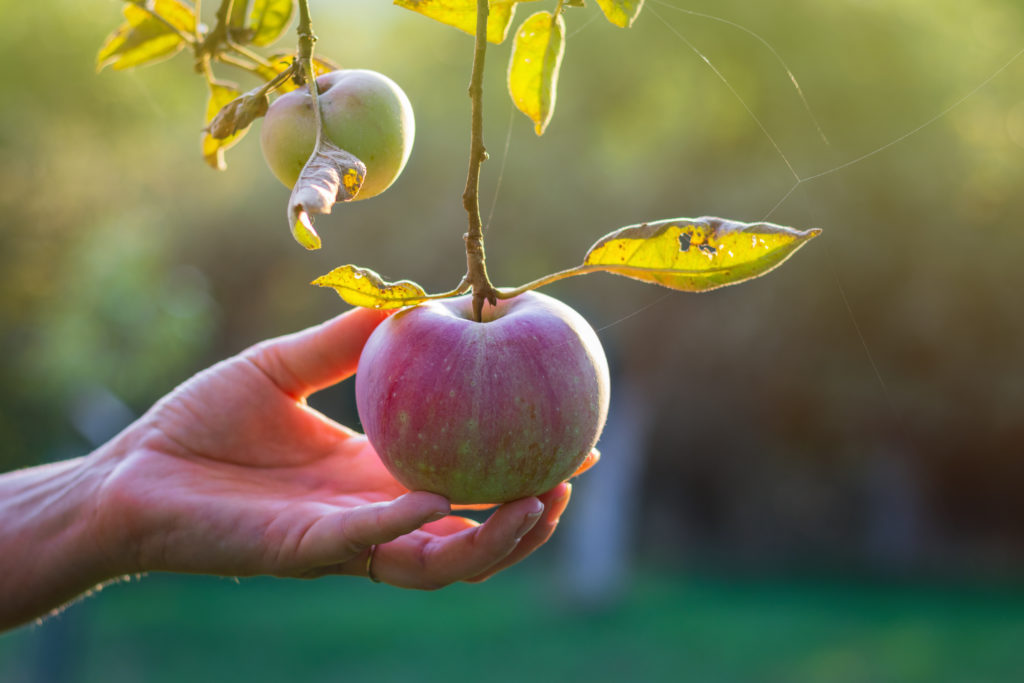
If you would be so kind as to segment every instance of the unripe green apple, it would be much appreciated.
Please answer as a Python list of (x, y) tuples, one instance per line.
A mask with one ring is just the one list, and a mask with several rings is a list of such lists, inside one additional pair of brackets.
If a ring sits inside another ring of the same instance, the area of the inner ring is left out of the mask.
[[(316, 79), (319, 100), (327, 136), (335, 145), (359, 158), (367, 167), (365, 180), (355, 199), (363, 199), (375, 196), (389, 187), (401, 173), (409, 157), (414, 139), (415, 126), (411, 103), (399, 86), (387, 77), (374, 71), (353, 69), (329, 72)], [(262, 124), (261, 145), (265, 160), (276, 177), (289, 188), (293, 187), (313, 150), (316, 134), (312, 100), (306, 88), (300, 88), (279, 97), (270, 107)]]
[(603, 350), (594, 329), (572, 308), (548, 296), (532, 291), (485, 309), (483, 322), (473, 321), (471, 296), (429, 302), (394, 314), (376, 328), (362, 351), (356, 377), (357, 409), (367, 437), (393, 476), (407, 488), (442, 494), (455, 503), (499, 503), (543, 493), (571, 476), (594, 446), (604, 425), (609, 403), (609, 371)]

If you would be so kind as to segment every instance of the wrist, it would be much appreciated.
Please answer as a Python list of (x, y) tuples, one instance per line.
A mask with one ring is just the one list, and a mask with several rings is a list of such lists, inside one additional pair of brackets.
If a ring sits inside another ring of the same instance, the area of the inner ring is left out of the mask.
[(48, 464), (6, 474), (0, 477), (0, 594), (0, 629), (14, 626), (43, 615), (113, 576), (108, 560), (96, 542), (92, 526), (95, 515), (94, 504), (104, 478), (104, 470), (91, 456)]

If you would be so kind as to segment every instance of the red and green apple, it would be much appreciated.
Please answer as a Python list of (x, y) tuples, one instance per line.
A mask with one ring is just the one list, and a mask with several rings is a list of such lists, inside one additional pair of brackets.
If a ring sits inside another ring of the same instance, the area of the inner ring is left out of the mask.
[(471, 296), (433, 301), (400, 311), (387, 319), (372, 333), (361, 355), (356, 378), (357, 409), (367, 437), (395, 478), (409, 489), (431, 491), (448, 497), (453, 503), (500, 503), (542, 493), (572, 476), (596, 443), (606, 419), (609, 400), (609, 373), (606, 358), (596, 333), (577, 311), (557, 300), (536, 292), (528, 292), (485, 309), (483, 322), (473, 321)]

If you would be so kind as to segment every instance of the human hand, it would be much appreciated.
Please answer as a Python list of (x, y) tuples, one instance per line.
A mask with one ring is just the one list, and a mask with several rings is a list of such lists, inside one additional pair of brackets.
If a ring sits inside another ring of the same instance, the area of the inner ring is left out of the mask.
[[(358, 308), (314, 328), (260, 344), (193, 377), (162, 400), (107, 447), (90, 456), (110, 469), (96, 498), (93, 533), (114, 575), (157, 570), (235, 575), (270, 574), (280, 576), (313, 577), (328, 574), (362, 575), (398, 586), (433, 590), (459, 580), (480, 581), (526, 557), (549, 538), (569, 500), (571, 486), (563, 483), (538, 498), (527, 498), (502, 505), (482, 524), (451, 514), (448, 500), (436, 494), (407, 491), (387, 472), (365, 437), (333, 421), (306, 405), (306, 397), (353, 374), (365, 340), (386, 314)], [(596, 450), (580, 470), (596, 462)]]

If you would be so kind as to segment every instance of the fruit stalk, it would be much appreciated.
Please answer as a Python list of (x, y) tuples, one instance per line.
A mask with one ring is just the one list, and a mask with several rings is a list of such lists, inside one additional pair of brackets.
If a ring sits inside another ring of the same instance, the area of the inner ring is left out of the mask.
[(463, 205), (468, 214), (469, 230), (464, 236), (467, 254), (467, 274), (463, 284), (472, 287), (473, 297), (473, 314), (476, 321), (481, 321), (484, 301), (489, 301), (493, 307), (497, 302), (497, 292), (489, 279), (486, 268), (483, 233), (479, 205), (479, 180), (481, 164), (488, 157), (483, 142), (483, 80), (486, 51), (486, 35), (489, 10), (488, 0), (477, 0), (477, 19), (475, 35), (475, 46), (469, 92), (472, 105), (471, 122), (471, 143), (468, 176), (463, 198)]
[(308, 0), (298, 0), (299, 20), (297, 28), (298, 44), (296, 59), (299, 65), (298, 69), (305, 81), (311, 98), (316, 130), (316, 141), (310, 158), (315, 157), (320, 146), (323, 133), (323, 122), (318, 100), (318, 95), (314, 72), (312, 66), (312, 57), (314, 45), (317, 39), (313, 31), (309, 9)]

